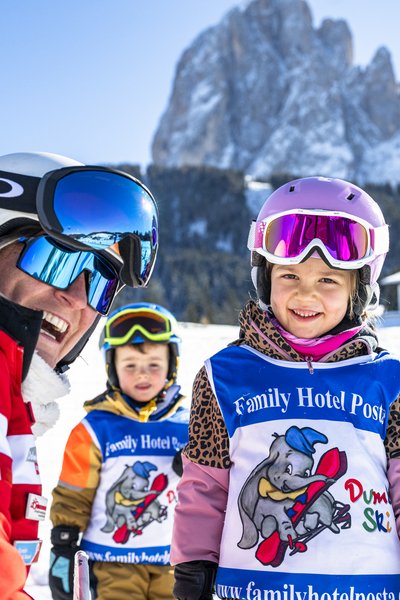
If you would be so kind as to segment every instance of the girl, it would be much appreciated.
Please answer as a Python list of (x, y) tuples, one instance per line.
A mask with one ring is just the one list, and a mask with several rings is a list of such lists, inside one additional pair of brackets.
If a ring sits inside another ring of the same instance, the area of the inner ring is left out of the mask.
[(184, 474), (179, 487), (179, 502), (176, 511), (171, 558), (175, 568), (175, 597), (181, 600), (211, 599), (214, 585), (218, 598), (304, 600), (366, 598), (397, 598), (400, 591), (400, 548), (395, 519), (399, 512), (400, 499), (396, 481), (400, 473), (397, 413), (399, 409), (400, 361), (378, 347), (377, 336), (365, 310), (379, 299), (377, 282), (388, 248), (388, 228), (377, 203), (361, 189), (343, 180), (311, 177), (290, 182), (274, 192), (265, 203), (250, 231), (248, 248), (252, 251), (252, 276), (258, 295), (257, 303), (250, 301), (240, 314), (240, 339), (208, 360), (194, 381), (189, 440), (184, 452)]

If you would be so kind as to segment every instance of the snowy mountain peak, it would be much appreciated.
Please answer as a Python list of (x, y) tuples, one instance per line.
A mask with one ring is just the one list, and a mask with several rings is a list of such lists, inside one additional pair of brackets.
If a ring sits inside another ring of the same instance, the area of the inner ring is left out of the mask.
[(308, 3), (303, 0), (252, 0), (231, 10), (218, 25), (203, 32), (183, 54), (178, 64), (170, 100), (154, 137), (152, 149), (154, 163), (165, 166), (204, 165), (241, 170), (254, 177), (267, 178), (273, 173), (288, 173), (296, 175), (320, 174), (370, 182), (400, 181), (400, 170), (396, 169), (400, 131), (400, 94), (393, 70), (390, 52), (384, 47), (378, 49), (369, 65), (365, 69), (353, 64), (353, 39), (347, 23), (343, 20), (326, 19), (316, 29)]

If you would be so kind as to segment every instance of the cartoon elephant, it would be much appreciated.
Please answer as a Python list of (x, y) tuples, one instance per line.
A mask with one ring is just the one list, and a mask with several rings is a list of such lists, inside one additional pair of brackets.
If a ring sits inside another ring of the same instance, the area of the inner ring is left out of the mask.
[(299, 534), (313, 530), (321, 523), (336, 533), (340, 530), (332, 520), (334, 513), (334, 497), (326, 490), (315, 501), (295, 529), (290, 516), (290, 511), (299, 496), (303, 495), (311, 483), (321, 481), (330, 481), (328, 477), (322, 474), (312, 474), (314, 463), (313, 456), (315, 443), (328, 443), (326, 436), (309, 427), (301, 428), (294, 426), (288, 429), (284, 435), (274, 434), (275, 439), (271, 444), (269, 456), (256, 467), (246, 480), (239, 495), (238, 506), (243, 528), (243, 533), (238, 545), (241, 549), (247, 549), (256, 545), (260, 535), (266, 539), (277, 530), (281, 540), (290, 541), (295, 540)]
[(149, 494), (153, 497), (155, 493), (149, 491), (150, 472), (158, 470), (156, 466), (149, 462), (143, 462), (137, 461), (131, 466), (127, 465), (120, 477), (113, 484), (106, 494), (106, 511), (107, 521), (101, 531), (108, 533), (126, 524), (129, 530), (134, 530), (141, 529), (147, 524), (154, 520), (160, 522), (166, 517), (165, 512), (165, 508), (155, 499), (143, 510), (139, 511), (135, 510), (145, 499)]

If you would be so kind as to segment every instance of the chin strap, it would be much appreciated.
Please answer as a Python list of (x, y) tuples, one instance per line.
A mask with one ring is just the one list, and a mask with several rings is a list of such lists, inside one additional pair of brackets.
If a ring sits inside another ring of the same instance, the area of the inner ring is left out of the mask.
[(68, 370), (71, 363), (79, 356), (86, 344), (98, 325), (99, 321), (103, 315), (97, 314), (93, 323), (89, 329), (85, 333), (79, 341), (74, 347), (57, 365), (55, 369), (57, 373), (61, 374)]
[(366, 308), (370, 311), (374, 311), (378, 308), (380, 299), (380, 289), (378, 283), (375, 283), (374, 285), (370, 287), (370, 296), (368, 304)]

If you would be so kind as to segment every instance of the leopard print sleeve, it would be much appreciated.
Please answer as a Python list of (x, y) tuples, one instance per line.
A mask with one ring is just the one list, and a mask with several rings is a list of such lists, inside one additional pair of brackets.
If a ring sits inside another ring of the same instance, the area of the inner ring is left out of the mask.
[(207, 466), (226, 469), (231, 466), (231, 462), (229, 452), (229, 440), (227, 430), (219, 407), (208, 378), (205, 367), (202, 367), (194, 380), (189, 427), (189, 441), (184, 450), (185, 456), (193, 462)]
[(386, 453), (388, 458), (400, 458), (400, 395), (391, 406), (389, 414), (388, 427), (387, 427), (385, 443)]

